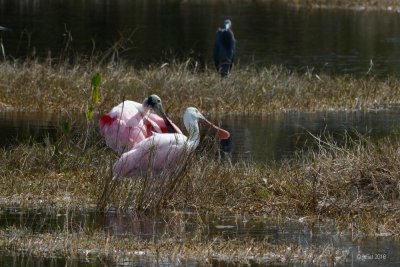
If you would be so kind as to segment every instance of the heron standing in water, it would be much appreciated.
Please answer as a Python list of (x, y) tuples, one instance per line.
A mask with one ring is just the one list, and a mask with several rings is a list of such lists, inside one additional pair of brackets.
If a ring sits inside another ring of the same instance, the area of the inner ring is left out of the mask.
[(224, 28), (220, 28), (217, 32), (214, 47), (214, 63), (217, 70), (221, 75), (223, 77), (227, 76), (230, 72), (233, 64), (235, 55), (236, 41), (233, 33), (231, 29), (232, 25), (231, 21), (228, 18), (224, 23)]

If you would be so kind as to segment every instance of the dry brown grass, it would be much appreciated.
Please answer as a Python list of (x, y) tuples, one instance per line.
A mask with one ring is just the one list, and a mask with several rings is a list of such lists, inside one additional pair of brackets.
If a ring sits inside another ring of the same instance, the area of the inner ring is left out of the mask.
[(248, 264), (252, 262), (257, 262), (263, 264), (277, 262), (284, 264), (296, 263), (326, 265), (331, 265), (345, 258), (348, 252), (330, 246), (319, 248), (312, 247), (304, 248), (294, 244), (282, 245), (274, 245), (264, 241), (256, 241), (249, 239), (238, 239), (227, 240), (220, 237), (210, 241), (200, 241), (188, 239), (183, 240), (177, 239), (162, 240), (158, 242), (144, 241), (133, 238), (124, 238), (113, 236), (103, 232), (85, 233), (86, 232), (71, 233), (65, 232), (36, 234), (24, 229), (9, 228), (0, 231), (0, 247), (13, 251), (23, 251), (25, 255), (52, 257), (65, 257), (72, 259), (108, 258), (118, 263), (136, 262), (140, 255), (145, 262), (155, 262), (169, 264), (180, 264), (188, 260), (195, 260), (201, 264), (210, 264), (216, 260), (234, 262), (242, 264)]
[(111, 167), (117, 156), (95, 141), (96, 132), (89, 140), (86, 147), (82, 148), (83, 141), (60, 142), (40, 144), (20, 145), (10, 150), (1, 150), (0, 177), (1, 186), (0, 193), (2, 206), (51, 207), (68, 209), (75, 208), (84, 209), (96, 207), (100, 209), (116, 208), (122, 211), (142, 209), (163, 211), (174, 210), (195, 210), (200, 212), (227, 213), (241, 213), (299, 218), (310, 222), (334, 220), (339, 230), (352, 234), (399, 235), (400, 168), (398, 164), (400, 141), (396, 139), (386, 139), (376, 143), (362, 137), (361, 141), (349, 140), (345, 146), (340, 146), (330, 139), (316, 139), (317, 148), (309, 153), (304, 152), (296, 158), (280, 163), (266, 165), (244, 162), (240, 162), (232, 164), (218, 160), (207, 146), (190, 157), (185, 168), (163, 179), (148, 179), (148, 177), (112, 181)]
[(398, 163), (400, 155), (399, 149), (400, 145), (399, 140), (386, 139), (376, 143), (362, 137), (360, 141), (350, 140), (343, 148), (330, 139), (322, 140), (318, 139), (319, 147), (308, 155), (302, 154), (297, 158), (290, 161), (274, 165), (260, 166), (250, 163), (237, 163), (232, 166), (222, 165), (216, 162), (202, 161), (196, 163), (188, 173), (186, 181), (191, 181), (189, 187), (192, 191), (185, 195), (185, 191), (178, 194), (180, 200), (184, 196), (184, 201), (201, 210), (224, 211), (233, 211), (242, 213), (275, 214), (279, 216), (300, 217), (311, 222), (316, 222), (320, 220), (334, 220), (339, 230), (357, 235), (366, 233), (374, 235), (400, 235), (400, 230), (398, 226), (400, 215), (400, 169)]
[[(20, 144), (10, 149), (0, 151), (0, 207), (13, 206), (70, 212), (76, 210), (116, 210), (123, 212), (140, 209), (155, 213), (194, 211), (198, 213), (235, 214), (256, 215), (277, 218), (281, 221), (287, 218), (312, 225), (328, 223), (335, 225), (339, 234), (350, 234), (355, 238), (366, 235), (378, 236), (399, 235), (400, 195), (399, 139), (385, 139), (375, 144), (363, 136), (356, 140), (349, 139), (345, 145), (340, 146), (330, 139), (315, 137), (317, 150), (305, 151), (289, 161), (267, 165), (246, 162), (230, 163), (216, 158), (213, 142), (206, 138), (206, 144), (189, 157), (185, 168), (161, 180), (149, 180), (146, 176), (141, 178), (112, 181), (111, 167), (117, 157), (98, 140), (98, 134), (92, 125), (83, 133), (69, 132), (59, 136), (54, 142)], [(147, 241), (131, 236), (114, 236), (98, 230), (86, 228), (70, 230), (68, 226), (58, 231), (51, 230), (38, 233), (23, 228), (7, 227), (0, 228), (0, 246), (3, 250), (43, 257), (65, 257), (71, 259), (104, 257), (117, 262), (134, 260), (139, 255), (146, 256), (146, 260), (175, 263), (193, 259), (204, 264), (217, 260), (247, 264), (253, 262), (265, 263), (278, 262), (286, 264), (296, 263), (329, 265), (344, 259), (349, 252), (329, 246), (303, 248), (295, 244), (273, 245), (266, 240), (214, 238), (210, 240), (201, 235), (205, 226), (200, 223), (194, 234), (182, 235), (181, 231), (156, 241)]]
[[(20, 144), (10, 149), (0, 149), (0, 206), (15, 206), (28, 208), (100, 210), (112, 208), (125, 212), (138, 209), (162, 212), (174, 210), (220, 213), (235, 213), (289, 218), (312, 224), (329, 221), (334, 223), (339, 231), (354, 235), (400, 235), (400, 169), (398, 165), (400, 141), (396, 139), (385, 139), (375, 144), (362, 136), (359, 141), (349, 140), (345, 146), (339, 146), (329, 139), (315, 137), (318, 149), (300, 154), (296, 158), (286, 162), (264, 165), (246, 162), (230, 163), (215, 159), (216, 151), (207, 146), (189, 157), (184, 168), (159, 180), (149, 180), (149, 176), (119, 181), (112, 180), (111, 168), (117, 157), (100, 141), (94, 121), (80, 127), (88, 131), (78, 133), (60, 130), (60, 134), (54, 142)], [(237, 67), (228, 79), (222, 79), (211, 70), (197, 70), (191, 60), (138, 70), (122, 63), (104, 66), (82, 61), (73, 66), (62, 64), (51, 65), (34, 60), (22, 62), (0, 62), (0, 108), (33, 109), (84, 113), (87, 109), (91, 93), (90, 78), (97, 72), (102, 73), (101, 102), (96, 108), (97, 115), (107, 110), (124, 99), (140, 100), (152, 93), (160, 95), (169, 113), (179, 114), (188, 106), (195, 106), (208, 113), (221, 114), (272, 113), (293, 110), (302, 111), (383, 108), (400, 103), (399, 81), (394, 78), (380, 79), (370, 76), (363, 77), (341, 76), (333, 77), (317, 73), (295, 73), (280, 67), (265, 68), (260, 70)], [(145, 255), (152, 259), (175, 263), (193, 258), (206, 265), (217, 258), (247, 264), (252, 258), (262, 263), (268, 262), (316, 264), (329, 265), (344, 258), (346, 252), (330, 247), (304, 249), (292, 244), (282, 246), (248, 239), (226, 240), (217, 238), (210, 241), (174, 238), (154, 243), (112, 236), (102, 232), (86, 232), (34, 233), (24, 229), (9, 228), (0, 230), (0, 248), (10, 251), (21, 251), (35, 256), (90, 257), (110, 257), (114, 259), (130, 259), (138, 255)], [(297, 4), (324, 7), (327, 1), (286, 1)], [(334, 4), (358, 8), (362, 1), (338, 1)], [(393, 1), (387, 0), (384, 4), (391, 5)]]
[(282, 2), (297, 6), (315, 8), (339, 8), (361, 10), (379, 10), (392, 11), (399, 12), (400, 8), (399, 2), (395, 0), (381, 0), (377, 1), (371, 0), (349, 0), (351, 1), (343, 0), (279, 0)]
[(20, 63), (0, 62), (0, 104), (3, 108), (34, 109), (49, 111), (74, 111), (82, 113), (86, 111), (91, 92), (90, 80), (95, 73), (101, 73), (102, 78), (100, 103), (95, 112), (99, 113), (106, 112), (126, 98), (140, 102), (149, 94), (157, 94), (161, 97), (168, 112), (180, 116), (186, 107), (193, 106), (206, 113), (223, 114), (272, 113), (292, 110), (307, 111), (338, 109), (359, 109), (384, 108), (400, 102), (399, 80), (394, 78), (378, 79), (371, 76), (360, 77), (344, 76), (335, 77), (314, 73), (295, 73), (279, 67), (264, 68), (259, 70), (237, 67), (228, 79), (221, 79), (213, 70), (198, 71), (193, 61), (189, 60), (183, 63), (171, 63), (164, 66), (152, 66), (139, 70), (122, 63), (115, 65), (99, 67), (89, 62), (80, 62), (73, 66), (62, 64), (51, 66), (35, 61), (27, 61)]

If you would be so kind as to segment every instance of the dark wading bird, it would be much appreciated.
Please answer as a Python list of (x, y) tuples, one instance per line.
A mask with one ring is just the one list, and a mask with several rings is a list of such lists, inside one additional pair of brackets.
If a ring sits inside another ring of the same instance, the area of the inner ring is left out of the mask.
[(228, 18), (224, 23), (224, 28), (218, 30), (216, 36), (214, 47), (214, 63), (217, 70), (221, 75), (223, 77), (227, 76), (230, 72), (234, 61), (236, 42), (234, 35), (231, 29), (232, 23)]

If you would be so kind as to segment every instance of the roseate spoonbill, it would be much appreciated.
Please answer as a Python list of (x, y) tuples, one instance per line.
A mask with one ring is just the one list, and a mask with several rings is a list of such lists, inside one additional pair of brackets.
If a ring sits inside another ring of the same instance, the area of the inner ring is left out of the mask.
[[(134, 101), (127, 100), (114, 107), (109, 113), (103, 115), (99, 120), (99, 127), (100, 133), (105, 139), (107, 145), (119, 154), (121, 154), (131, 149), (136, 144), (150, 136), (155, 132), (160, 133), (181, 133), (180, 129), (174, 124), (170, 120), (164, 112), (161, 100), (157, 95), (151, 95), (144, 100), (143, 105)], [(158, 115), (149, 113), (151, 107)]]
[(224, 23), (224, 28), (217, 30), (213, 53), (214, 57), (214, 63), (217, 70), (221, 75), (223, 77), (227, 76), (231, 70), (234, 61), (236, 45), (236, 41), (233, 33), (231, 29), (232, 23), (228, 18)]
[(139, 175), (150, 170), (157, 174), (165, 170), (176, 167), (179, 161), (184, 160), (184, 156), (191, 152), (199, 145), (200, 139), (200, 134), (198, 122), (200, 120), (217, 130), (220, 139), (229, 139), (230, 133), (216, 126), (210, 122), (194, 107), (190, 107), (186, 109), (183, 118), (185, 127), (189, 133), (188, 137), (180, 133), (159, 134), (155, 133), (134, 146), (133, 149), (123, 154), (118, 161), (114, 164), (113, 173), (115, 178)]

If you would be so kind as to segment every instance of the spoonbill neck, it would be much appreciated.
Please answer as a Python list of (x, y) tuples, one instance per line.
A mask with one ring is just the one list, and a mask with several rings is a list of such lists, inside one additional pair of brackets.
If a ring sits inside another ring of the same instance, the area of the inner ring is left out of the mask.
[(193, 150), (199, 145), (200, 141), (200, 131), (198, 123), (198, 120), (197, 120), (187, 123), (187, 124), (185, 123), (186, 128), (189, 134), (187, 141), (187, 144), (190, 149)]

